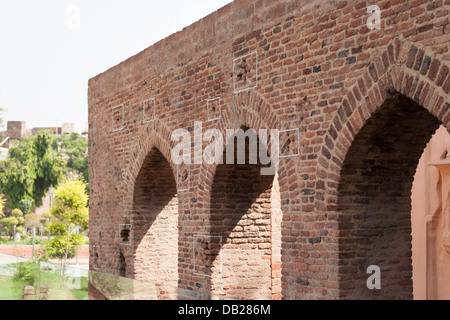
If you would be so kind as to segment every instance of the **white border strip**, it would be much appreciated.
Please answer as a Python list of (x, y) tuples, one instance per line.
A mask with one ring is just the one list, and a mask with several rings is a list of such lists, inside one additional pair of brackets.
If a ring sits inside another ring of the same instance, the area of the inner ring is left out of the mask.
[(223, 246), (222, 241), (223, 237), (221, 236), (210, 236), (198, 235), (194, 235), (193, 240), (193, 261), (194, 271), (196, 267), (195, 258), (195, 238), (219, 238), (220, 240), (220, 255), (219, 253), (220, 259), (220, 273), (218, 276), (214, 276), (197, 273), (194, 272), (194, 275), (202, 276), (210, 278), (223, 278), (223, 260), (222, 256), (223, 252), (222, 247)]

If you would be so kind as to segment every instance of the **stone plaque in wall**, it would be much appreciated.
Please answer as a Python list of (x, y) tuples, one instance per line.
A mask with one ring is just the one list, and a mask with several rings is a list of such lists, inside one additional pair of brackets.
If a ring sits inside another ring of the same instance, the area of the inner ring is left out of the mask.
[(132, 233), (132, 225), (130, 224), (122, 224), (120, 225), (119, 226), (119, 230), (120, 244), (123, 245), (131, 245)]
[(114, 132), (122, 130), (124, 126), (124, 122), (125, 106), (123, 105), (118, 105), (120, 106), (113, 107), (112, 110), (112, 132)]
[(189, 191), (190, 189), (190, 165), (184, 163), (177, 166), (177, 190), (178, 192)]
[(207, 101), (207, 107), (208, 121), (215, 121), (220, 120), (221, 116), (221, 99), (219, 98), (215, 98)]
[(296, 157), (300, 155), (300, 136), (299, 129), (292, 129), (290, 130), (284, 130), (279, 132), (279, 150), (280, 158)]
[(193, 240), (194, 254), (193, 260), (194, 262), (194, 274), (207, 277), (222, 277), (222, 250), (221, 252), (222, 244), (222, 236), (210, 236), (196, 235)]
[(258, 55), (256, 51), (234, 59), (233, 64), (233, 72), (234, 92), (235, 94), (246, 91), (252, 90), (258, 86)]
[(143, 123), (149, 123), (155, 120), (156, 118), (156, 98), (152, 98), (142, 102), (142, 117)]

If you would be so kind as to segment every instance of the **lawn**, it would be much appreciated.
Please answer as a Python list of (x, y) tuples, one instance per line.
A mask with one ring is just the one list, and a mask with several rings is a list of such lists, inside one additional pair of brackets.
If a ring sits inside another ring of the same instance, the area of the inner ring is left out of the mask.
[(58, 270), (53, 270), (37, 262), (25, 262), (20, 269), (19, 264), (11, 265), (9, 269), (15, 274), (19, 274), (19, 279), (14, 279), (13, 274), (0, 276), (0, 300), (22, 300), (22, 289), (27, 283), (27, 279), (32, 282), (35, 289), (35, 300), (39, 300), (39, 288), (40, 284), (46, 284), (49, 288), (49, 300), (83, 300), (88, 298), (88, 277), (74, 278), (67, 277), (63, 279)]

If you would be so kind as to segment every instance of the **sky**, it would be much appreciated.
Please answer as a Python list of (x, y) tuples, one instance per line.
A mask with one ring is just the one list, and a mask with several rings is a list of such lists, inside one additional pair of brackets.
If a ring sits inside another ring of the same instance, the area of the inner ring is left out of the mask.
[(61, 126), (62, 123), (76, 123), (87, 128), (88, 114), (87, 92), (88, 88), (88, 80), (147, 48), (162, 39), (188, 26), (232, 1), (227, 0), (71, 0), (0, 0), (0, 106), (8, 110), (2, 116), (5, 121), (26, 121), (27, 128)]

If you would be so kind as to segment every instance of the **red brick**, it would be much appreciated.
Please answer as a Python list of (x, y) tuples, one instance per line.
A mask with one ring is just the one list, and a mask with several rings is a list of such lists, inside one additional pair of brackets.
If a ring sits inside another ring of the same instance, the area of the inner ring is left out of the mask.
[[(210, 16), (167, 38), (89, 81), (90, 157), (91, 184), (90, 213), (91, 248), (99, 244), (99, 255), (96, 259), (102, 272), (170, 283), (189, 292), (211, 293), (246, 299), (385, 298), (412, 299), (410, 252), (408, 248), (411, 234), (409, 216), (411, 172), (415, 170), (418, 157), (438, 121), (449, 122), (450, 114), (441, 93), (450, 91), (446, 33), (438, 32), (448, 21), (449, 11), (441, 5), (450, 1), (403, 0), (381, 1), (384, 30), (370, 30), (363, 24), (368, 16), (364, 11), (367, 3), (359, 0), (335, 1), (313, 1), (300, 12), (298, 0), (276, 1), (251, 0), (234, 2)], [(299, 129), (300, 156), (280, 160), (279, 192), (272, 188), (275, 179), (258, 175), (260, 166), (246, 164), (239, 167), (196, 165), (191, 166), (192, 190), (181, 192), (176, 191), (177, 166), (170, 162), (172, 131), (181, 128), (193, 130), (194, 121), (201, 121), (205, 129), (226, 130), (240, 125), (256, 129)], [(224, 261), (224, 278), (212, 278), (195, 275), (198, 267), (213, 273), (206, 265), (216, 252), (203, 241), (193, 250), (194, 235), (222, 234), (229, 260)], [(378, 295), (371, 295), (366, 288), (365, 261), (377, 263), (382, 255), (390, 271), (387, 281), (393, 285)], [(153, 98), (158, 102), (157, 119), (152, 124), (139, 121), (141, 99)], [(128, 220), (133, 222), (133, 245), (128, 247), (119, 244), (119, 225)], [(126, 105), (123, 130), (112, 133), (112, 107)], [(219, 121), (208, 121), (208, 100), (221, 98), (222, 115)], [(242, 61), (233, 60), (257, 50), (258, 62), (250, 56)], [(425, 109), (407, 99), (405, 94), (433, 113), (438, 119), (430, 118)], [(201, 246), (199, 256), (194, 267), (193, 254)], [(166, 197), (171, 205), (157, 202)], [(394, 87), (400, 94), (387, 94)], [(170, 238), (161, 239), (160, 234), (171, 234)], [(241, 278), (250, 285), (244, 289)], [(235, 81), (241, 92), (235, 93)], [(152, 268), (162, 262), (164, 268)], [(169, 290), (160, 290), (167, 298)]]
[(431, 81), (433, 81), (435, 80), (438, 73), (438, 72), (440, 65), (440, 61), (434, 58), (430, 66), (430, 70), (429, 71), (428, 76)]

